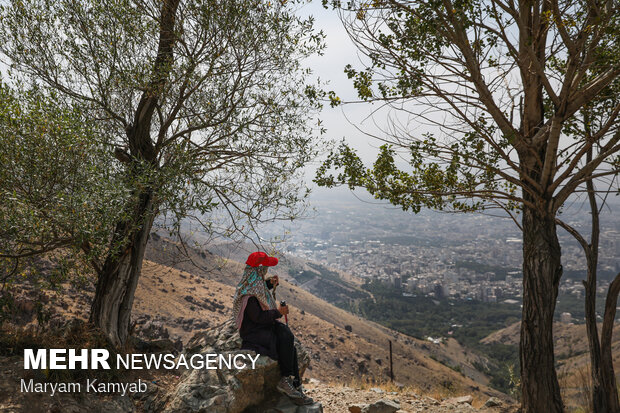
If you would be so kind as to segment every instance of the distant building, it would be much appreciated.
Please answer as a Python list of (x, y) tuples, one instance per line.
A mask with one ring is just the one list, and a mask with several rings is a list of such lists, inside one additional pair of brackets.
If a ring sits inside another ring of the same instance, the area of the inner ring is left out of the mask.
[(406, 282), (406, 290), (412, 292), (416, 290), (418, 285), (417, 280), (413, 278), (409, 278)]
[(434, 296), (439, 299), (444, 298), (444, 290), (441, 284), (435, 284), (434, 287)]
[(483, 286), (480, 287), (479, 295), (480, 301), (487, 302), (488, 302), (488, 297), (494, 294), (491, 288), (483, 285)]
[(392, 278), (394, 287), (397, 289), (401, 289), (402, 285), (402, 280), (401, 276), (397, 276), (393, 275)]
[(572, 322), (572, 317), (571, 313), (567, 312), (565, 312), (561, 314), (560, 318), (562, 323), (566, 323), (567, 324)]
[(331, 249), (327, 251), (327, 262), (331, 264), (332, 263), (336, 262), (337, 258), (337, 254), (335, 250)]

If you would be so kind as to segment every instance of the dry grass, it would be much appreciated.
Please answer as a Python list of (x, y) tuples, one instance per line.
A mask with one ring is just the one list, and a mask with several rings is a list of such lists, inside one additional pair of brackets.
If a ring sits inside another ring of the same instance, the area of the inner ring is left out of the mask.
[(8, 356), (13, 355), (22, 355), (25, 348), (45, 348), (50, 346), (50, 343), (54, 343), (54, 348), (106, 348), (113, 351), (113, 347), (104, 334), (100, 330), (85, 322), (75, 319), (70, 322), (67, 326), (59, 330), (53, 330), (37, 329), (30, 325), (23, 327), (7, 324), (0, 332), (0, 355)]
[(583, 412), (591, 413), (592, 399), (592, 381), (590, 365), (585, 366), (577, 370), (576, 374), (576, 378), (578, 386), (581, 390), (578, 394), (578, 398), (577, 398), (579, 405)]
[(571, 368), (567, 366), (562, 367), (558, 373), (558, 380), (560, 385), (562, 398), (568, 411), (576, 413), (592, 413), (592, 382), (590, 364), (588, 363), (580, 366)]
[[(81, 320), (74, 319), (63, 328), (54, 330), (34, 329), (31, 325), (24, 327), (6, 325), (0, 332), (0, 356), (23, 356), (24, 349), (33, 348), (49, 348), (52, 342), (54, 348), (72, 348), (76, 349), (95, 348), (106, 348), (114, 358), (117, 350), (109, 341), (102, 331)], [(79, 381), (87, 377), (110, 381), (116, 380), (123, 376), (123, 372), (116, 369), (113, 362), (109, 370), (98, 370), (66, 369), (54, 370), (48, 369), (39, 371), (35, 370), (25, 372), (25, 374), (37, 376), (51, 382)], [(132, 350), (128, 348), (122, 350)]]
[[(410, 384), (406, 385), (386, 379), (377, 380), (374, 376), (366, 375), (360, 375), (345, 383), (339, 382), (329, 382), (329, 385), (335, 387), (349, 387), (354, 389), (367, 390), (377, 388), (382, 390), (387, 393), (395, 392), (401, 394), (409, 394), (422, 395), (439, 401), (454, 397), (466, 396), (471, 394), (463, 389), (454, 387), (448, 388), (441, 386), (434, 386), (431, 390), (421, 389)], [(478, 394), (473, 394), (472, 407), (480, 408), (486, 401), (488, 397)]]
[[(419, 389), (415, 388), (411, 385), (405, 385), (399, 384), (388, 379), (381, 379), (377, 380), (375, 376), (369, 375), (361, 375), (345, 382), (346, 386), (358, 389), (367, 390), (374, 388), (378, 388), (386, 392), (400, 392), (419, 393)], [(331, 385), (343, 385), (343, 383), (331, 383)]]

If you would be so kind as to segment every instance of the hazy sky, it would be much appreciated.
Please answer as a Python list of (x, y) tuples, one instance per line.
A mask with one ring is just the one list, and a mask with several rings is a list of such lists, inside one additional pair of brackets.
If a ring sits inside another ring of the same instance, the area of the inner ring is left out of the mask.
[[(327, 10), (322, 7), (321, 2), (316, 0), (300, 9), (300, 15), (314, 15), (316, 29), (325, 32), (327, 46), (324, 55), (311, 57), (306, 63), (313, 71), (315, 76), (330, 83), (324, 87), (328, 90), (334, 90), (343, 101), (357, 100), (357, 95), (352, 85), (352, 81), (345, 76), (344, 68), (347, 64), (351, 64), (355, 67), (361, 67), (359, 54), (344, 29), (336, 12), (332, 10)], [(342, 105), (336, 109), (326, 105), (321, 116), (327, 131), (328, 138), (339, 140), (344, 137), (366, 156), (376, 152), (371, 146), (377, 147), (376, 143), (355, 128), (352, 124), (370, 127), (371, 119), (364, 121), (375, 105), (364, 103)]]
[[(344, 68), (348, 63), (357, 68), (363, 67), (363, 59), (345, 31), (337, 13), (333, 10), (325, 10), (319, 1), (315, 0), (300, 9), (299, 14), (303, 16), (314, 16), (316, 30), (322, 30), (326, 37), (326, 50), (322, 56), (314, 56), (306, 61), (306, 65), (313, 70), (313, 75), (327, 83), (325, 90), (333, 90), (344, 101), (357, 101), (358, 98), (351, 79), (347, 79)], [(386, 125), (387, 114), (385, 110), (369, 118), (370, 114), (378, 108), (379, 104), (361, 103), (352, 103), (333, 108), (326, 104), (320, 116), (323, 124), (327, 131), (326, 138), (330, 140), (341, 141), (344, 137), (350, 145), (356, 149), (364, 161), (369, 164), (375, 159), (381, 142), (368, 136), (359, 129), (376, 133)], [(334, 192), (341, 196), (349, 196), (354, 199), (348, 190), (327, 190), (317, 187), (311, 183), (318, 162), (307, 167), (306, 178), (316, 196), (328, 197)], [(356, 193), (366, 192), (363, 190), (356, 190)]]

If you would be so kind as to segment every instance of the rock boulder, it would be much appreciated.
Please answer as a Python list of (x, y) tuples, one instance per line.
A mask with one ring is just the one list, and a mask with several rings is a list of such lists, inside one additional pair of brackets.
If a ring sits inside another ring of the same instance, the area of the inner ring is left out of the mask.
[(466, 395), (468, 396), (455, 397), (444, 400), (442, 404), (449, 405), (469, 404), (471, 405), (473, 401), (473, 397), (470, 395)]
[(502, 404), (501, 400), (495, 397), (490, 397), (485, 403), (483, 407), (485, 408), (489, 408), (494, 407), (501, 406)]
[(400, 409), (400, 404), (398, 401), (386, 399), (382, 399), (370, 404), (354, 404), (349, 406), (348, 409), (350, 413), (394, 413)]
[[(277, 362), (265, 356), (260, 356), (256, 363), (256, 369), (247, 368), (242, 370), (228, 369), (209, 370), (205, 369), (189, 370), (182, 375), (177, 385), (163, 397), (162, 404), (166, 407), (162, 410), (167, 413), (196, 412), (223, 413), (239, 413), (253, 406), (264, 411), (277, 407), (282, 401), (275, 388), (280, 376)], [(241, 341), (233, 319), (220, 325), (198, 333), (191, 338), (185, 348), (187, 355), (198, 353), (216, 353), (220, 354), (239, 353), (256, 354), (246, 350), (239, 350)], [(296, 339), (295, 345), (297, 349), (301, 375), (308, 365), (310, 358), (306, 351)], [(319, 403), (314, 411), (309, 408), (295, 409), (290, 405), (286, 411), (303, 412), (321, 412)]]

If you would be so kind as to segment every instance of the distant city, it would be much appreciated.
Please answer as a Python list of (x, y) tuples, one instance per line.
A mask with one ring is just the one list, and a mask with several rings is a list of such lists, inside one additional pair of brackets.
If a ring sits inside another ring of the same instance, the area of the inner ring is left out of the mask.
[[(290, 254), (317, 262), (365, 280), (378, 280), (402, 290), (403, 295), (423, 294), (456, 299), (516, 303), (520, 301), (522, 292), (522, 243), (520, 231), (512, 220), (480, 214), (459, 214), (424, 211), (416, 215), (387, 205), (371, 204), (356, 200), (321, 199), (313, 202), (317, 212), (313, 218), (302, 220), (292, 227), (284, 248)], [(598, 292), (605, 292), (609, 284), (609, 278), (620, 270), (620, 222), (617, 218), (618, 204), (602, 214)], [(562, 247), (562, 261), (564, 273), (561, 283), (561, 292), (581, 297), (584, 293), (581, 280), (585, 278), (586, 261), (582, 249), (570, 234), (559, 228), (558, 233)], [(585, 238), (589, 239), (589, 212), (587, 208), (578, 210), (574, 207), (564, 212), (563, 217), (571, 225), (581, 231)]]

